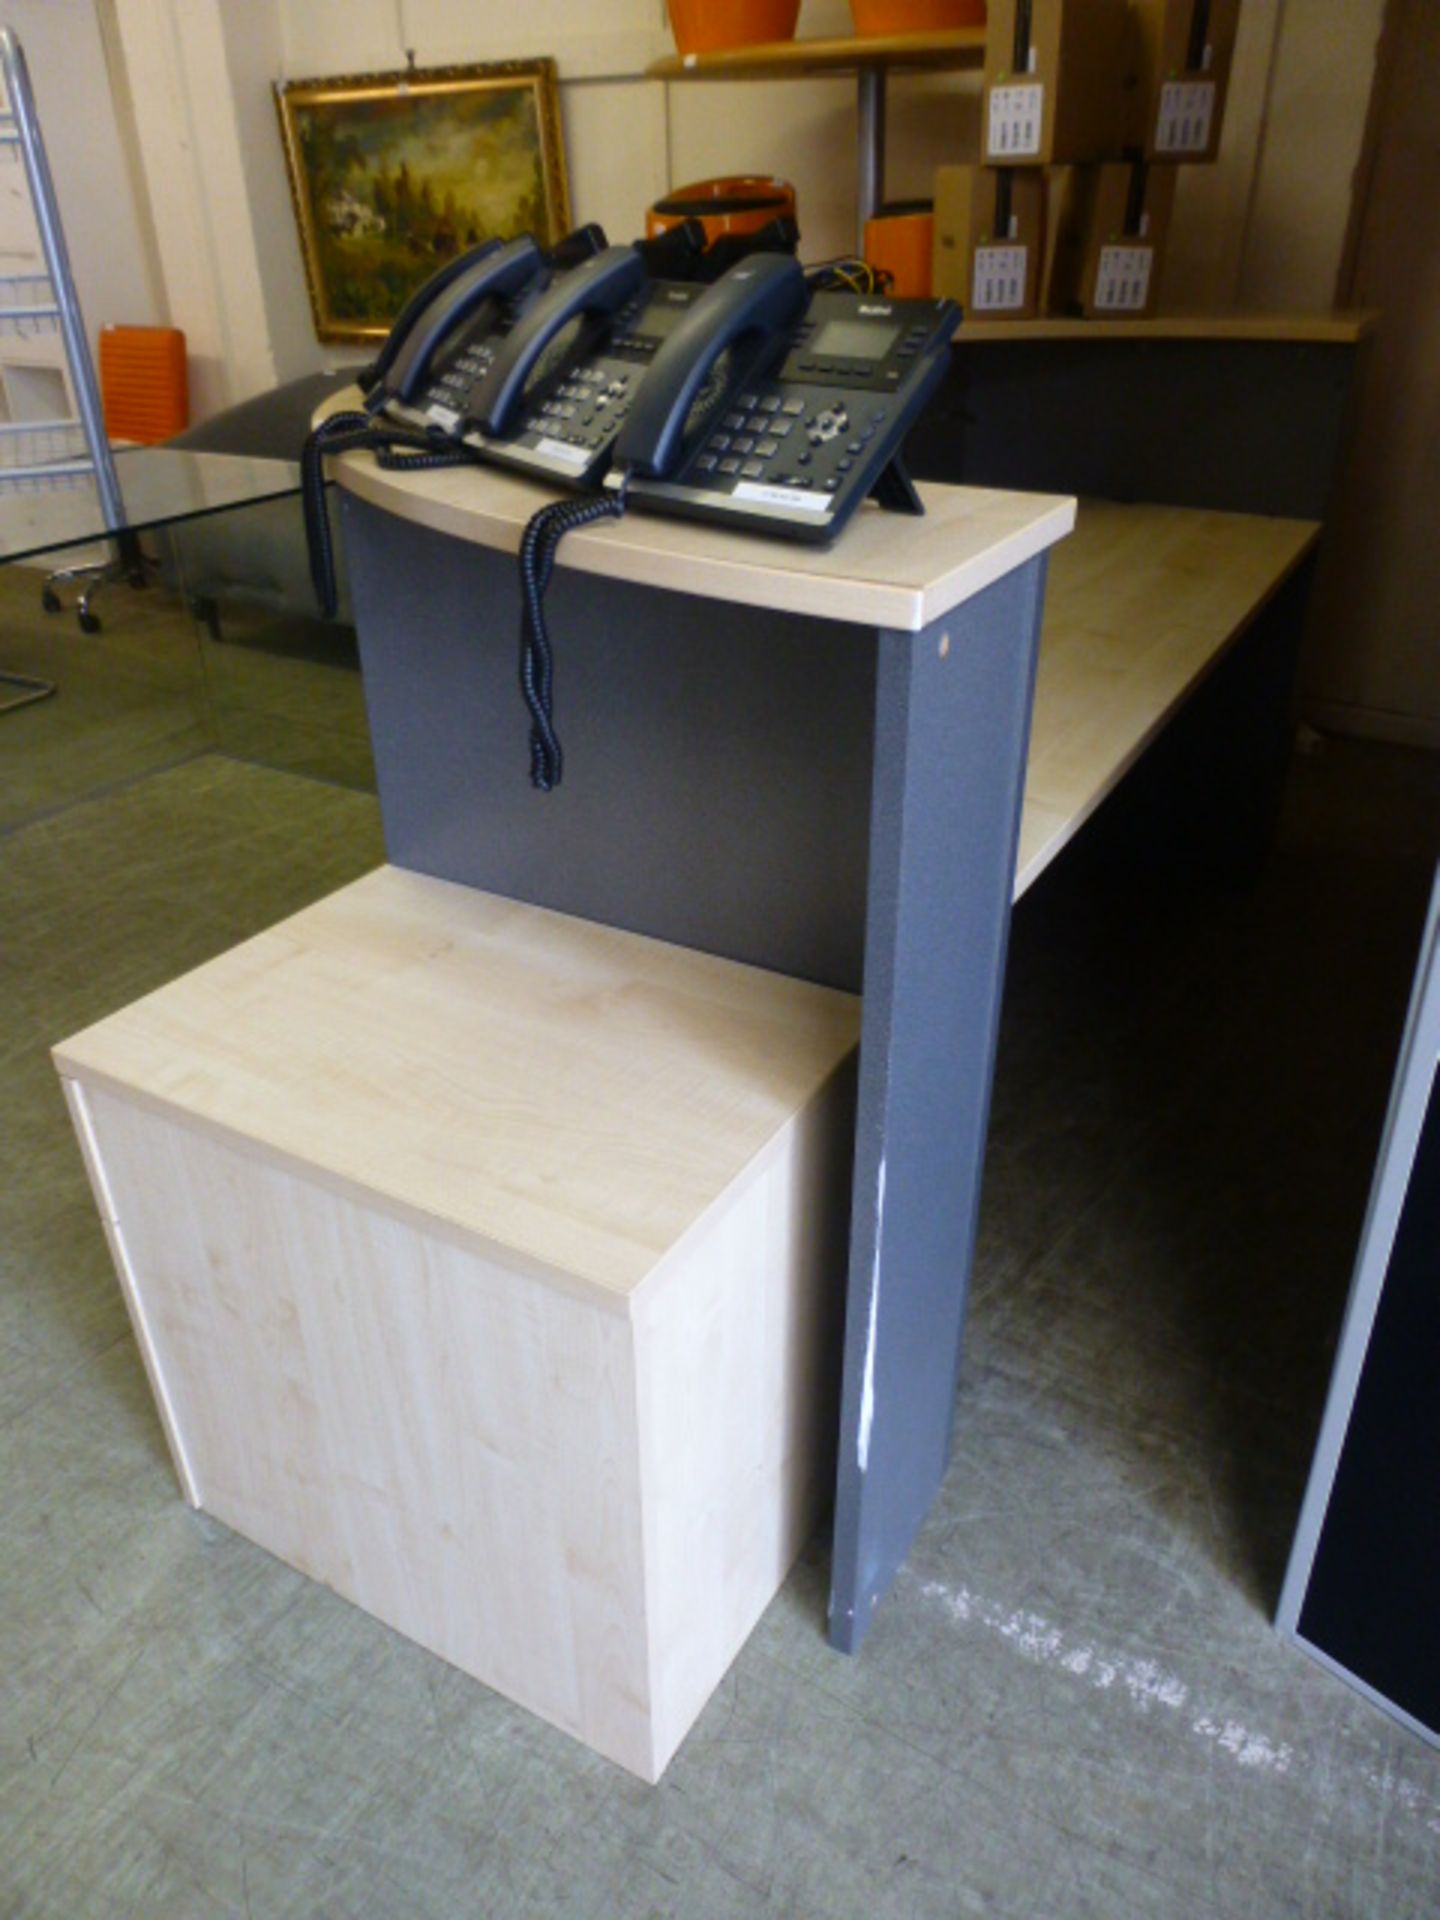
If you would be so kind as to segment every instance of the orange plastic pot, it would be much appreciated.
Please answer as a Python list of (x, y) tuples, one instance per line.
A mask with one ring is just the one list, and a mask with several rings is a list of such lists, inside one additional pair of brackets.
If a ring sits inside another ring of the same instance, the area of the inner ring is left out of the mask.
[(801, 0), (668, 0), (670, 21), (681, 56), (794, 38)]
[(886, 208), (864, 224), (865, 261), (890, 275), (890, 291), (896, 298), (925, 298), (931, 294), (933, 231), (933, 206), (928, 203), (907, 203)]
[(937, 31), (970, 26), (984, 26), (986, 19), (986, 0), (850, 0), (857, 35), (865, 36)]
[(790, 183), (768, 176), (727, 176), (686, 185), (673, 190), (646, 212), (646, 234), (652, 238), (688, 218), (698, 218), (705, 230), (707, 247), (723, 235), (748, 235), (780, 216), (795, 217), (795, 193)]

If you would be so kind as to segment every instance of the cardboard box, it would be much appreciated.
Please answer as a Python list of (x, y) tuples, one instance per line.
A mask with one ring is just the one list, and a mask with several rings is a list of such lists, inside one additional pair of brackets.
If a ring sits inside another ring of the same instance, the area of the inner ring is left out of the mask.
[(1131, 53), (1127, 83), (1127, 146), (1139, 150), (1146, 158), (1168, 162), (1212, 162), (1217, 154), (1237, 30), (1240, 0), (1131, 0)]
[(934, 246), (931, 282), (935, 297), (950, 296), (961, 304), (967, 318), (1032, 318), (1038, 311), (1044, 228), (1044, 174), (1038, 169), (945, 166), (936, 170), (934, 193)]
[(1119, 157), (1125, 138), (1126, 79), (1136, 66), (1126, 0), (989, 0), (982, 109), (982, 159), (989, 164), (1038, 165)]
[(1047, 223), (1051, 237), (1042, 278), (1042, 308), (1048, 314), (1144, 318), (1156, 311), (1163, 257), (1171, 220), (1177, 176), (1174, 168), (1137, 161), (1053, 170), (1047, 181)]

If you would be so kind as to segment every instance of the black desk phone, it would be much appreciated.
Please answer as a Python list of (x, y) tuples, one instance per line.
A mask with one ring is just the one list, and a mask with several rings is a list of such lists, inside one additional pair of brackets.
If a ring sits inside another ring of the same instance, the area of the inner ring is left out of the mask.
[(627, 488), (630, 505), (813, 542), (831, 541), (867, 493), (900, 510), (920, 510), (897, 459), (905, 433), (945, 370), (958, 309), (950, 302), (811, 291), (795, 259), (767, 253), (741, 261), (711, 284), (651, 278), (637, 247), (606, 246), (567, 270), (556, 270), (528, 239), (483, 250), (413, 318), (368, 406), (477, 457), (572, 489)]
[(627, 489), (630, 505), (813, 542), (829, 542), (865, 496), (873, 493), (884, 507), (916, 513), (924, 511), (899, 461), (904, 435), (945, 372), (959, 311), (951, 302), (810, 291), (794, 261), (768, 255), (742, 264), (707, 289), (659, 348), (618, 441), (606, 486)]
[(498, 344), (528, 304), (557, 271), (528, 234), (510, 242), (486, 242), (450, 263), (420, 289), (403, 310), (375, 363), (360, 377), (367, 411), (424, 431), (455, 432), (472, 381), (487, 368)]
[(945, 371), (960, 309), (950, 302), (813, 290), (793, 254), (757, 251), (707, 283), (666, 274), (693, 264), (694, 236), (681, 236), (670, 254), (653, 243), (609, 247), (592, 227), (545, 256), (531, 238), (486, 244), (452, 263), (409, 303), (366, 380), (365, 412), (333, 416), (312, 434), (302, 465), (313, 574), (322, 607), (334, 610), (334, 562), (322, 492), (325, 453), (366, 446), (387, 466), (431, 466), (471, 459), (524, 471), (583, 496), (540, 506), (527, 525), (520, 548), (521, 686), (531, 719), (531, 782), (547, 792), (561, 780), (562, 757), (553, 722), (553, 664), (543, 602), (560, 542), (573, 529), (638, 507), (818, 544), (832, 541), (868, 494), (893, 511), (924, 512), (900, 458), (905, 434)]

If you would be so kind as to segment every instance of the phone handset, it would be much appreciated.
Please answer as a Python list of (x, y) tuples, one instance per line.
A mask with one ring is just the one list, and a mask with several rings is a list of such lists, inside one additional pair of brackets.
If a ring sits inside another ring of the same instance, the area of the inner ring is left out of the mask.
[(417, 292), (404, 309), (372, 373), (376, 384), (367, 396), (367, 406), (373, 411), (388, 400), (411, 402), (423, 388), (435, 355), (451, 333), (487, 299), (504, 300), (523, 290), (540, 272), (545, 260), (534, 238), (526, 235), (506, 243), (487, 243), (451, 263)]
[[(622, 470), (653, 478), (669, 477), (684, 457), (687, 424), (693, 407), (724, 352), (764, 347), (775, 334), (790, 327), (804, 314), (811, 293), (799, 263), (788, 255), (759, 255), (743, 260), (705, 290), (661, 345), (645, 375), (615, 448), (615, 465)], [(736, 368), (735, 380), (748, 377), (748, 364)]]
[(500, 346), (493, 363), (471, 400), (470, 418), (486, 434), (495, 438), (511, 431), (524, 404), (526, 387), (542, 358), (558, 334), (574, 320), (613, 313), (631, 297), (647, 279), (643, 259), (632, 246), (610, 246), (570, 272), (540, 298)]

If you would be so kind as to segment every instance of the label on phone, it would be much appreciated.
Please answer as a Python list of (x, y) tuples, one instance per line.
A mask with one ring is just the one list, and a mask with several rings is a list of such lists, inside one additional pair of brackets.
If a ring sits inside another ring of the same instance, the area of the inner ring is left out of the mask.
[(1161, 89), (1155, 144), (1155, 152), (1169, 154), (1193, 154), (1206, 152), (1210, 144), (1216, 99), (1216, 82), (1208, 80), (1165, 83)]
[(1029, 82), (1018, 85), (992, 87), (989, 98), (987, 157), (1011, 159), (1024, 156), (1036, 156), (1040, 153), (1044, 92), (1043, 82)]
[(1142, 312), (1148, 301), (1154, 250), (1152, 246), (1110, 245), (1101, 248), (1092, 305), (1097, 312)]
[(425, 418), (448, 433), (452, 432), (459, 426), (461, 417), (459, 413), (439, 403), (433, 403), (425, 409)]
[(587, 464), (592, 457), (592, 449), (544, 436), (536, 444), (535, 451), (545, 456), (579, 466)]
[(824, 512), (830, 507), (832, 498), (829, 494), (750, 482), (740, 482), (734, 487), (732, 497), (738, 500), (784, 507), (796, 507), (815, 512)]
[(977, 246), (974, 258), (971, 307), (972, 312), (1001, 312), (1019, 309), (1025, 305), (1025, 285), (1028, 248), (1021, 246)]

